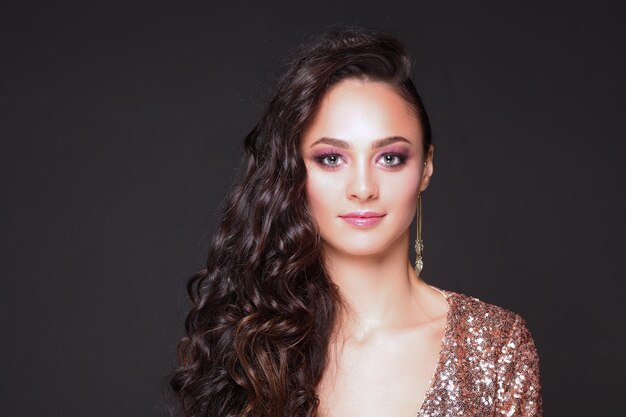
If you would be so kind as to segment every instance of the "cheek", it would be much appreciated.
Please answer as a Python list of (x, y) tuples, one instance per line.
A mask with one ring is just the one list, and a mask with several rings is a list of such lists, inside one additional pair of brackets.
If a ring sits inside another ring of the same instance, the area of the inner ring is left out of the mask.
[(307, 194), (307, 199), (311, 213), (317, 222), (323, 222), (325, 218), (333, 217), (340, 214), (338, 204), (340, 201), (338, 193), (340, 192), (338, 182), (330, 180), (329, 175), (320, 175), (313, 171), (307, 178), (306, 190)]
[(419, 176), (415, 173), (407, 172), (407, 175), (401, 175), (391, 181), (387, 181), (381, 189), (381, 193), (380, 198), (384, 208), (388, 210), (393, 217), (392, 223), (398, 232), (409, 228), (416, 214), (419, 185)]
[(380, 196), (383, 203), (392, 205), (399, 209), (403, 208), (410, 210), (416, 206), (419, 187), (419, 173), (407, 170), (393, 177), (388, 177), (382, 180), (380, 184)]

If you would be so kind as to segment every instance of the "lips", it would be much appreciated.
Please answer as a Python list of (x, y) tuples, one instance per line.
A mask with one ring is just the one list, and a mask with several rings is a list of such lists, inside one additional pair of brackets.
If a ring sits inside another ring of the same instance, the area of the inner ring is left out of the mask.
[(355, 211), (340, 216), (340, 217), (345, 218), (364, 218), (381, 217), (385, 215), (385, 213), (381, 213), (372, 211)]
[(370, 211), (356, 211), (340, 216), (343, 220), (352, 225), (360, 228), (373, 226), (380, 222), (385, 215), (385, 213), (382, 213)]

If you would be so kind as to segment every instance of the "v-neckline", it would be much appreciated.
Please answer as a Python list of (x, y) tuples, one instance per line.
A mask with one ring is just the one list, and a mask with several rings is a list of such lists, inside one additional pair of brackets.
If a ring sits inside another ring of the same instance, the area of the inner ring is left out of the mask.
[(444, 365), (444, 355), (446, 348), (446, 342), (450, 339), (452, 328), (451, 324), (453, 304), (450, 299), (453, 293), (428, 284), (427, 285), (441, 293), (444, 297), (448, 306), (448, 310), (446, 314), (446, 321), (444, 329), (444, 335), (440, 342), (440, 349), (436, 366), (433, 375), (429, 381), (429, 384), (419, 408), (415, 417), (420, 417), (426, 402), (433, 391), (437, 381), (437, 377), (440, 373)]

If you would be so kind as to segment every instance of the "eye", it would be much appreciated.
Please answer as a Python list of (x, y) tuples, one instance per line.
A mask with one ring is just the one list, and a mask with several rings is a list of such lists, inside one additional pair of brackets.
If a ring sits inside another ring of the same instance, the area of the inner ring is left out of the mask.
[(403, 165), (406, 161), (407, 158), (406, 155), (399, 153), (391, 152), (393, 153), (386, 153), (382, 155), (381, 160), (388, 166), (395, 167)]
[[(313, 155), (316, 162), (326, 168), (335, 169), (339, 167), (341, 163), (342, 155), (335, 153), (328, 152), (323, 154)], [(405, 154), (396, 152), (389, 152), (382, 155), (380, 159), (383, 161), (383, 165), (390, 167), (398, 167), (404, 165), (408, 157)]]
[(326, 167), (334, 168), (337, 167), (339, 162), (340, 162), (341, 156), (341, 155), (333, 153), (323, 153), (325, 154), (315, 155), (314, 158), (318, 163)]

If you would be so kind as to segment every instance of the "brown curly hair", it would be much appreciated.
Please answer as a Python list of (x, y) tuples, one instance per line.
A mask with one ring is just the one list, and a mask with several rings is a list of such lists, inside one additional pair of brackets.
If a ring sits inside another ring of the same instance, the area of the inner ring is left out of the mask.
[(245, 167), (229, 193), (218, 230), (211, 240), (205, 267), (188, 279), (187, 290), (192, 306), (185, 320), (186, 334), (177, 345), (178, 367), (168, 381), (176, 399), (177, 416), (259, 417), (264, 416), (298, 417), (316, 415), (319, 401), (315, 391), (326, 365), (328, 345), (341, 299), (337, 288), (331, 281), (321, 259), (321, 238), (308, 210), (305, 195), (306, 169), (298, 149), (301, 135), (311, 121), (325, 92), (333, 85), (346, 78), (386, 82), (412, 105), (422, 129), (424, 153), (428, 150), (431, 140), (430, 124), (422, 101), (411, 79), (411, 63), (405, 48), (395, 36), (354, 26), (344, 26), (321, 35), (297, 49), (278, 85), (276, 91), (262, 117), (245, 139)]

